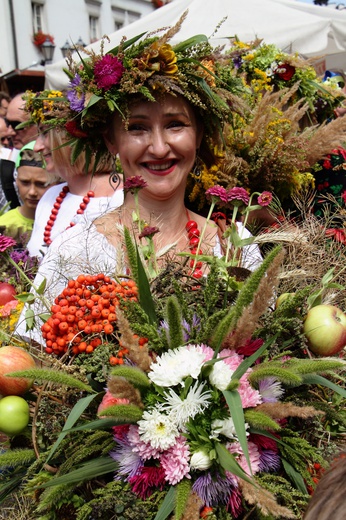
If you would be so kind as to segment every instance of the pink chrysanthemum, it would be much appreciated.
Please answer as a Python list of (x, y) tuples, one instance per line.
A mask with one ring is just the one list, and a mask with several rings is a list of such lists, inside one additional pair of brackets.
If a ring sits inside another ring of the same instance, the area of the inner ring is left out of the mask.
[(143, 460), (148, 460), (151, 458), (158, 458), (160, 454), (160, 450), (158, 448), (154, 448), (148, 443), (143, 442), (140, 438), (138, 430), (138, 426), (132, 424), (129, 429), (128, 436), (128, 441), (132, 448), (133, 452), (138, 454)]
[(267, 191), (263, 191), (257, 200), (258, 200), (258, 204), (263, 207), (269, 206), (269, 205), (271, 202), (273, 197), (271, 192)]
[(195, 351), (203, 353), (205, 356), (204, 360), (205, 362), (210, 360), (213, 358), (214, 352), (212, 348), (207, 345), (203, 344), (193, 345), (195, 344), (190, 344), (188, 345), (187, 346), (187, 350), (193, 349)]
[(226, 204), (228, 200), (227, 195), (227, 190), (223, 187), (219, 185), (216, 185), (212, 187), (208, 189), (207, 188), (205, 195), (207, 200), (212, 201), (216, 203), (221, 203)]
[(227, 192), (227, 202), (229, 202), (234, 206), (239, 206), (248, 205), (250, 199), (248, 193), (244, 188), (238, 187), (234, 187)]
[(186, 439), (181, 436), (176, 439), (176, 444), (162, 454), (160, 458), (160, 462), (165, 474), (165, 478), (171, 485), (175, 485), (184, 478), (191, 478), (189, 474), (189, 465), (188, 461), (190, 456), (189, 449)]
[[(245, 472), (249, 475), (251, 474), (246, 458), (241, 448), (240, 443), (235, 442), (233, 443), (227, 443), (227, 449), (233, 454), (239, 454), (236, 458), (238, 463)], [(257, 446), (252, 442), (248, 442), (248, 449), (251, 468), (253, 474), (257, 473), (260, 469), (260, 453)]]
[(8, 249), (16, 245), (16, 241), (11, 237), (6, 236), (4, 235), (0, 235), (0, 252), (4, 252)]
[(103, 58), (96, 63), (94, 68), (95, 80), (96, 84), (98, 88), (102, 88), (105, 90), (109, 90), (113, 86), (119, 83), (123, 74), (124, 70), (123, 64), (118, 58), (110, 54), (106, 54)]

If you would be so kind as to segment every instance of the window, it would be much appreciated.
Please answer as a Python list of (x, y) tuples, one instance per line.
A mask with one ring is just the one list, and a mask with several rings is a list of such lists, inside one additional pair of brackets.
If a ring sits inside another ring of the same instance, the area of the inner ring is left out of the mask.
[(89, 15), (89, 24), (90, 42), (92, 42), (97, 41), (99, 38), (99, 29), (98, 31), (99, 25), (99, 18), (94, 16)]
[(40, 3), (32, 2), (32, 10), (33, 28), (33, 32), (35, 33), (40, 32), (44, 32), (43, 21), (43, 5)]
[(123, 27), (137, 20), (141, 17), (140, 13), (133, 11), (127, 10), (113, 6), (112, 5), (112, 10), (113, 14), (115, 30), (121, 29)]

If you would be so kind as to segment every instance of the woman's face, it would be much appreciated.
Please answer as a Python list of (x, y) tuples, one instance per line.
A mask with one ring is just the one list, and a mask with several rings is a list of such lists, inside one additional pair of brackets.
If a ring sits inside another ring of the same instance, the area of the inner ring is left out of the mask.
[(37, 135), (36, 141), (34, 147), (34, 152), (40, 152), (45, 162), (45, 167), (46, 171), (50, 173), (54, 173), (56, 169), (54, 165), (51, 148), (51, 144), (50, 131), (47, 131), (44, 127), (40, 127), (38, 137)]
[(166, 200), (178, 192), (184, 193), (187, 176), (193, 167), (196, 155), (196, 151), (200, 144), (202, 137), (202, 130), (197, 124), (193, 110), (185, 98), (166, 95), (158, 101), (154, 102), (144, 100), (134, 104), (130, 109), (130, 114), (126, 124), (117, 116), (111, 138), (110, 151), (118, 154), (126, 177), (135, 176), (140, 176), (149, 184), (142, 193), (158, 200)]

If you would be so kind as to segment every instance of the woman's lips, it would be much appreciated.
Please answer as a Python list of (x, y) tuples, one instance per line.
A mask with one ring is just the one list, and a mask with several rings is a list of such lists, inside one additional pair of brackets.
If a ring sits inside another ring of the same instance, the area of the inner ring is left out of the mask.
[(149, 172), (154, 174), (155, 175), (167, 175), (173, 171), (176, 165), (177, 161), (172, 159), (173, 160), (167, 160), (159, 162), (147, 162), (143, 163), (143, 165)]

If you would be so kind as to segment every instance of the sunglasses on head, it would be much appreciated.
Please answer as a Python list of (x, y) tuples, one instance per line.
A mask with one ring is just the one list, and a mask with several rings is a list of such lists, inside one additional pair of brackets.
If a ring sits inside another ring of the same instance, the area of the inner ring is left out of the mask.
[(21, 121), (11, 120), (7, 120), (9, 119), (5, 118), (5, 122), (7, 127), (11, 126), (14, 131), (16, 127), (17, 126), (22, 123)]

